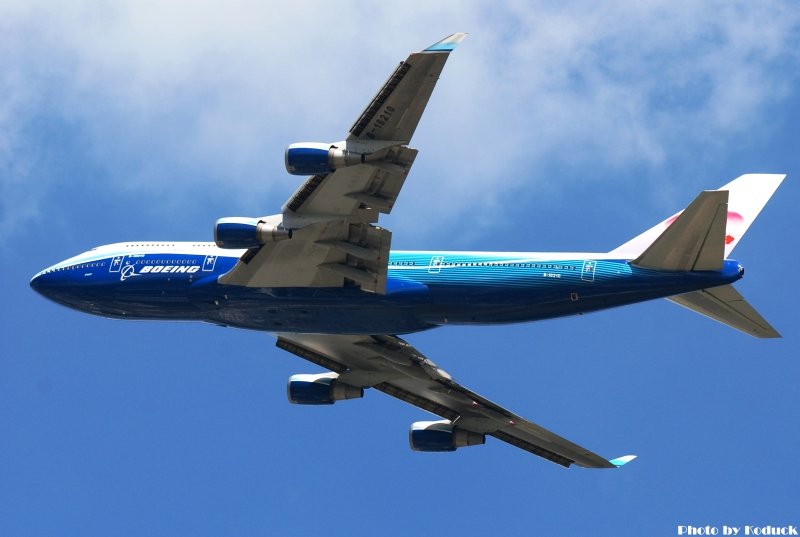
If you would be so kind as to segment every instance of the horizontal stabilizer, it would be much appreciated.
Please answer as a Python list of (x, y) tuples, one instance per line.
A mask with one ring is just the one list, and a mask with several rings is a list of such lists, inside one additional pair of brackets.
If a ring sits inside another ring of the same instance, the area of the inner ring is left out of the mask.
[(635, 455), (627, 455), (610, 460), (608, 461), (612, 464), (617, 467), (621, 467), (633, 460), (638, 456)]
[(726, 228), (728, 191), (707, 191), (701, 193), (641, 255), (631, 262), (635, 265), (644, 268), (671, 271), (708, 271), (721, 270), (723, 264)]
[(780, 338), (780, 334), (729, 284), (717, 287), (701, 290), (669, 297), (669, 300), (736, 329), (758, 338)]

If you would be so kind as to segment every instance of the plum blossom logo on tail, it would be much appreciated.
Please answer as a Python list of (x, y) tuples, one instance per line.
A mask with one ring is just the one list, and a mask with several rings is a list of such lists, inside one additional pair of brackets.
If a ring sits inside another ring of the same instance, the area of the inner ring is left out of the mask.
[(737, 212), (729, 211), (727, 214), (727, 230), (728, 232), (725, 237), (725, 244), (728, 245), (735, 241), (737, 236), (741, 237), (742, 233), (741, 228), (745, 227), (745, 220), (743, 216)]
[[(731, 211), (727, 211), (727, 228), (728, 232), (725, 237), (725, 245), (730, 244), (736, 240), (736, 236), (730, 233), (732, 232), (742, 235), (738, 230), (743, 226), (745, 221), (743, 216), (737, 212)], [(682, 213), (682, 211), (665, 221), (665, 227), (669, 227)]]

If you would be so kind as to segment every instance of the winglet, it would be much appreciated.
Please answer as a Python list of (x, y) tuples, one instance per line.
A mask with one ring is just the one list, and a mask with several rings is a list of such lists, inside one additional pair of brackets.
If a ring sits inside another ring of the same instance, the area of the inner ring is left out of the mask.
[(628, 455), (619, 457), (608, 461), (616, 467), (621, 467), (633, 460), (638, 456), (635, 455)]
[(458, 44), (466, 37), (467, 33), (455, 33), (436, 43), (425, 49), (424, 52), (452, 52)]

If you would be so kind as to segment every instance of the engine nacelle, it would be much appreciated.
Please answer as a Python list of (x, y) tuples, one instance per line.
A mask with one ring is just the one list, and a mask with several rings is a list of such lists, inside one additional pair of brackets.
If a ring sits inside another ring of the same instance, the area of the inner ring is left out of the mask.
[(336, 401), (363, 397), (364, 389), (339, 382), (337, 373), (325, 373), (323, 374), (302, 374), (294, 375), (288, 379), (287, 392), (290, 403), (310, 405), (332, 404)]
[(416, 451), (431, 452), (440, 452), (455, 451), (457, 448), (485, 444), (485, 435), (454, 427), (448, 419), (439, 421), (424, 421), (412, 423), (409, 433), (409, 440), (411, 449)]
[(295, 143), (288, 146), (285, 153), (285, 163), (288, 173), (295, 175), (314, 175), (330, 173), (339, 168), (365, 163), (366, 155), (362, 153), (358, 153), (339, 148), (335, 145), (322, 143)]
[(292, 232), (279, 225), (269, 224), (257, 218), (235, 217), (228, 217), (217, 220), (214, 230), (214, 236), (216, 245), (221, 248), (232, 249), (244, 249), (257, 248), (265, 244), (291, 238)]

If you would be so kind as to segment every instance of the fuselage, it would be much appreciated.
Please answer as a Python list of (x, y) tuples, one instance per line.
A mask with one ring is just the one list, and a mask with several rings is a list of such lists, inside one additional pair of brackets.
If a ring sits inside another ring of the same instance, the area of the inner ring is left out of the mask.
[(144, 242), (103, 245), (45, 269), (31, 279), (31, 286), (45, 297), (80, 311), (112, 318), (168, 320), (196, 320), (228, 326), (274, 332), (365, 334), (403, 334), (446, 324), (489, 324), (523, 322), (583, 313), (731, 283), (741, 278), (743, 270), (737, 261), (725, 260), (722, 271), (694, 272), (668, 272), (639, 268), (624, 259), (611, 259), (607, 253), (578, 253), (470, 252), (393, 251), (390, 256), (386, 294), (367, 293), (356, 287), (330, 288), (255, 288), (219, 284), (217, 280), (234, 266), (244, 251), (220, 249), (212, 243)]

